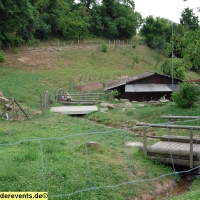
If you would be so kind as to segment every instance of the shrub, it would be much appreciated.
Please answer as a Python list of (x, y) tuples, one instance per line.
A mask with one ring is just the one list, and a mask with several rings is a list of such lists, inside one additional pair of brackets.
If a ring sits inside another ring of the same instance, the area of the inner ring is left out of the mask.
[(106, 43), (102, 43), (101, 46), (101, 51), (103, 52), (107, 52), (108, 48), (108, 45)]
[(172, 96), (172, 98), (177, 105), (178, 107), (183, 108), (189, 108), (194, 107), (196, 101), (197, 102), (199, 100), (200, 94), (200, 90), (198, 86), (194, 84), (185, 82), (180, 84), (179, 83), (180, 87), (178, 91), (173, 93)]
[(115, 97), (119, 95), (119, 92), (116, 90), (112, 90), (110, 91), (106, 91), (108, 92), (104, 93), (104, 96), (105, 100), (109, 100), (110, 101), (114, 99)]
[(132, 44), (132, 48), (135, 49), (136, 48), (136, 44)]
[(125, 54), (129, 51), (125, 48), (124, 47), (122, 54), (123, 55), (127, 55)]
[(3, 51), (1, 49), (0, 52), (0, 62), (4, 62), (5, 60), (5, 55)]

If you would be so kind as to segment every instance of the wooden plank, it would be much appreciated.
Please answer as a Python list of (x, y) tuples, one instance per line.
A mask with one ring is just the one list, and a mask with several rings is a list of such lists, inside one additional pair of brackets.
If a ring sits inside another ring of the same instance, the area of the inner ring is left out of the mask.
[[(161, 158), (160, 156), (160, 158), (153, 156), (149, 156), (150, 159), (154, 159), (158, 160), (163, 163), (167, 164), (171, 164), (174, 163), (175, 165), (190, 166), (190, 162), (189, 160), (175, 159), (172, 160), (171, 158)], [(196, 167), (200, 165), (200, 161), (194, 161), (193, 164), (194, 167)]]
[(160, 116), (160, 118), (167, 119), (198, 119), (199, 118), (200, 120), (200, 116)]
[[(164, 135), (161, 137), (161, 141), (168, 141), (169, 140), (175, 142), (182, 142), (189, 143), (190, 141), (190, 137), (184, 136), (172, 136)], [(200, 145), (200, 138), (197, 137), (193, 139), (194, 144), (195, 143), (199, 143)]]
[(177, 125), (173, 125), (159, 124), (155, 124), (141, 123), (136, 123), (136, 126), (142, 126), (149, 127), (162, 128), (166, 128), (181, 129), (189, 129), (193, 128), (195, 130), (200, 130), (200, 126), (191, 126)]
[(151, 146), (151, 147), (160, 148), (167, 148), (168, 146), (169, 145), (165, 142), (160, 141), (152, 145)]
[(182, 144), (183, 143), (179, 143), (178, 141), (178, 143), (174, 149), (180, 149)]
[(167, 149), (171, 148), (172, 149), (173, 148), (174, 149), (180, 145), (180, 143), (174, 142), (170, 142), (164, 141), (166, 142), (161, 141), (153, 145), (152, 146), (152, 147), (159, 148), (163, 148)]
[(149, 147), (148, 145), (147, 150), (147, 152), (149, 152), (163, 154), (169, 154), (171, 152), (173, 155), (184, 156), (188, 156), (189, 154), (189, 152), (185, 150), (181, 150), (177, 149), (178, 150), (174, 149), (170, 149), (170, 152), (169, 150), (169, 149), (161, 148), (157, 148)]
[(145, 126), (143, 129), (143, 152), (146, 157), (147, 155), (147, 129)]
[[(188, 160), (189, 160), (189, 154), (187, 155), (180, 155), (182, 156), (178, 155), (174, 155), (172, 151), (171, 153), (169, 150), (169, 152), (165, 154), (161, 154), (157, 153), (147, 152), (147, 156), (149, 157), (154, 156), (160, 158), (160, 157), (163, 158), (170, 158), (172, 157), (173, 159)], [(194, 161), (200, 161), (199, 157), (196, 155), (194, 155), (193, 158)]]
[(183, 150), (188, 150), (189, 152), (189, 144), (187, 143), (179, 143), (179, 144), (176, 149)]
[(168, 148), (173, 149), (179, 149), (179, 146), (182, 144), (175, 142), (168, 142)]
[(198, 144), (193, 144), (193, 148), (194, 152), (199, 152), (200, 154), (200, 145)]

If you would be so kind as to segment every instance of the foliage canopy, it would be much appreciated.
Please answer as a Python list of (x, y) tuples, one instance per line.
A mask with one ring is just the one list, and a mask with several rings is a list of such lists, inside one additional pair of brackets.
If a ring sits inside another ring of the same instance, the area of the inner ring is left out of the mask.
[(180, 87), (178, 91), (173, 93), (172, 96), (172, 98), (177, 105), (178, 107), (183, 108), (189, 108), (194, 107), (196, 101), (197, 102), (199, 100), (200, 94), (200, 90), (198, 86), (192, 83), (185, 82), (180, 84)]

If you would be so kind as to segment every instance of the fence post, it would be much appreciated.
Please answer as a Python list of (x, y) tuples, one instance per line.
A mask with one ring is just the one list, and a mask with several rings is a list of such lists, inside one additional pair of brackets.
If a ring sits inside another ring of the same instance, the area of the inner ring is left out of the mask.
[(190, 128), (190, 168), (193, 168), (193, 128)]
[[(172, 129), (170, 128), (168, 128), (168, 135), (172, 135)], [(171, 117), (170, 119), (169, 117), (169, 124), (172, 120)]]
[(147, 127), (143, 127), (143, 152), (146, 157), (147, 155)]

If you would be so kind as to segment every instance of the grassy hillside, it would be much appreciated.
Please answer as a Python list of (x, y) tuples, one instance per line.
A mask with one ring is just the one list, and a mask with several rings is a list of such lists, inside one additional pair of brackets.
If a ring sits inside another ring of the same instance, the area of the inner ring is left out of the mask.
[[(28, 47), (24, 50), (6, 52), (7, 59), (5, 63), (0, 64), (0, 88), (6, 98), (15, 98), (29, 116), (29, 120), (12, 121), (4, 118), (0, 119), (0, 154), (1, 158), (0, 173), (0, 185), (1, 191), (47, 191), (52, 199), (132, 199), (139, 197), (146, 199), (158, 196), (168, 197), (174, 186), (174, 181), (178, 180), (172, 169), (144, 157), (138, 146), (126, 146), (125, 142), (142, 142), (142, 138), (135, 135), (141, 130), (127, 130), (123, 128), (132, 128), (137, 121), (141, 121), (154, 123), (163, 121), (159, 119), (160, 115), (199, 115), (199, 104), (196, 108), (188, 110), (179, 109), (172, 103), (158, 106), (150, 105), (140, 109), (136, 104), (129, 108), (121, 106), (107, 113), (96, 112), (81, 118), (73, 117), (52, 113), (48, 110), (43, 113), (40, 112), (40, 94), (44, 94), (45, 90), (50, 90), (53, 99), (54, 91), (61, 87), (68, 91), (69, 87), (91, 82), (102, 81), (106, 83), (111, 80), (134, 75), (147, 71), (155, 71), (161, 73), (160, 66), (165, 58), (163, 57), (156, 68), (157, 60), (157, 53), (142, 45), (137, 45), (134, 50), (131, 45), (109, 45), (107, 53), (101, 52), (101, 45), (91, 45), (69, 46), (57, 48), (43, 48), (32, 50)], [(199, 78), (198, 74), (191, 72), (186, 75), (188, 79)], [(98, 146), (86, 146), (89, 141), (96, 141)], [(140, 62), (133, 65), (133, 56), (138, 56)], [(151, 134), (160, 135), (164, 133), (151, 130)], [(157, 140), (149, 140), (150, 144)]]
[[(96, 45), (92, 44), (87, 45), (63, 46), (59, 48), (47, 47), (41, 47), (34, 50), (19, 50), (17, 54), (13, 53), (12, 51), (6, 52), (6, 62), (0, 65), (0, 71), (1, 81), (0, 86), (5, 96), (10, 98), (14, 97), (19, 101), (31, 107), (38, 108), (39, 106), (39, 95), (44, 93), (47, 89), (53, 93), (57, 88), (63, 88), (67, 90), (73, 86), (91, 82), (102, 81), (106, 84), (108, 81), (129, 76), (132, 76), (147, 71), (155, 71), (162, 74), (160, 67), (165, 58), (161, 58), (156, 69), (155, 67), (157, 63), (157, 53), (154, 51), (142, 45), (138, 45), (133, 50), (132, 45), (118, 45), (116, 46), (112, 45), (108, 46), (108, 51), (105, 53), (101, 51), (101, 44)], [(193, 72), (187, 73), (187, 79), (199, 78), (199, 75)], [(138, 56), (139, 64), (135, 63), (133, 68), (133, 57)]]

